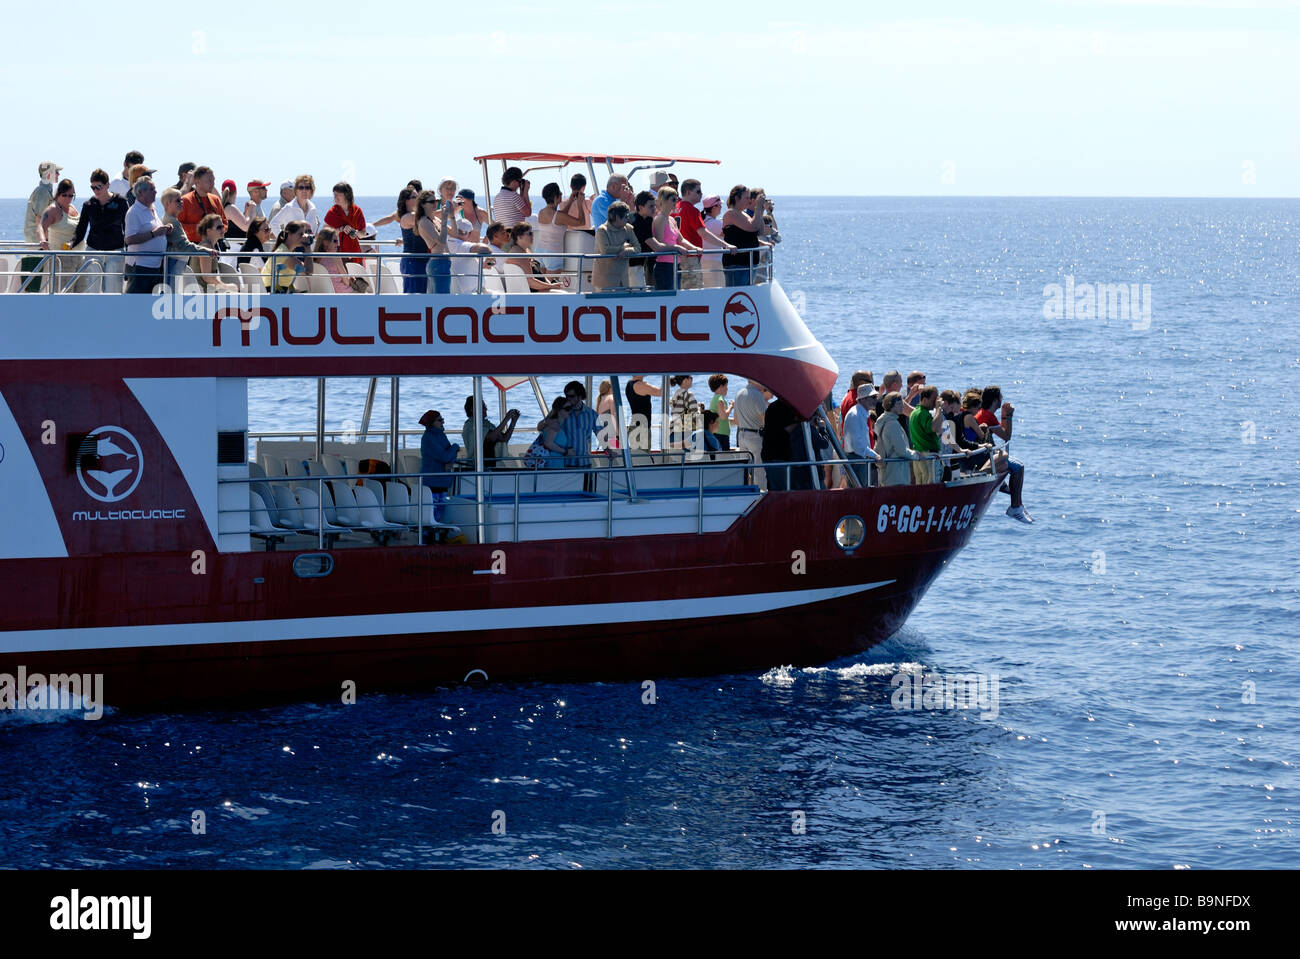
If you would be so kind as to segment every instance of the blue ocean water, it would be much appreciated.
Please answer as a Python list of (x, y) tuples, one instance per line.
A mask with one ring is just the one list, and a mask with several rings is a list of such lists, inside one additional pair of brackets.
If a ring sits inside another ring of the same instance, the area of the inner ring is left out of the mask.
[[(718, 867), (1273, 868), (1296, 865), (1300, 742), (1300, 506), (1295, 415), (1300, 368), (1300, 201), (1065, 199), (780, 198), (777, 276), (842, 368), (838, 400), (853, 368), (923, 370), (942, 389), (997, 382), (1017, 409), (1015, 452), (1027, 465), (1025, 500), (1037, 523), (1027, 527), (1001, 516), (1001, 498), (898, 635), (864, 655), (831, 664), (773, 663), (767, 672), (685, 680), (654, 676), (656, 702), (645, 704), (640, 684), (495, 684), (408, 695), (364, 694), (356, 706), (301, 704), (258, 710), (108, 716), (99, 722), (0, 713), (0, 863), (11, 866), (358, 867)], [(895, 710), (891, 677), (902, 668), (999, 676), (997, 717), (973, 709)], [(1150, 315), (1043, 315), (1053, 284), (1150, 284)], [(260, 384), (251, 410), (256, 427), (310, 414), (300, 385)], [(457, 391), (403, 380), (404, 408), (457, 403)], [(330, 392), (330, 424), (358, 418), (364, 381)], [(0, 238), (15, 237), (20, 202), (0, 201)], [(194, 810), (207, 814), (207, 834), (190, 831)], [(387, 212), (388, 201), (360, 201), (368, 213)]]

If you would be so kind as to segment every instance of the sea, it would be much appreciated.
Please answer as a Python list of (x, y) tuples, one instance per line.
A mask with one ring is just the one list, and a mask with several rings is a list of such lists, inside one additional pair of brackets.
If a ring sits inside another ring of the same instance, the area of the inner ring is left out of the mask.
[[(1202, 869), (1295, 867), (1300, 861), (1300, 442), (1300, 200), (776, 197), (776, 277), (840, 367), (839, 400), (854, 369), (921, 371), (940, 389), (998, 384), (1016, 410), (1013, 449), (1026, 466), (1024, 496), (1032, 526), (1007, 518), (1002, 495), (899, 633), (865, 654), (834, 662), (773, 661), (766, 670), (701, 678), (645, 677), (654, 683), (493, 683), (394, 695), (362, 691), (356, 704), (290, 703), (263, 709), (142, 713), (0, 714), (0, 865), (19, 868), (508, 869)], [(253, 429), (313, 428), (313, 383), (256, 383), (249, 412)], [(465, 389), (408, 379), (402, 385), (403, 424), (436, 405), (458, 426)], [(367, 381), (331, 381), (326, 423), (341, 430), (360, 423)], [(900, 676), (934, 684), (972, 675), (982, 681), (983, 700), (900, 695)], [(24, 200), (0, 200), (0, 240), (20, 238)], [(380, 381), (373, 422), (387, 424), (387, 382)], [(371, 217), (390, 211), (391, 198), (360, 198)]]

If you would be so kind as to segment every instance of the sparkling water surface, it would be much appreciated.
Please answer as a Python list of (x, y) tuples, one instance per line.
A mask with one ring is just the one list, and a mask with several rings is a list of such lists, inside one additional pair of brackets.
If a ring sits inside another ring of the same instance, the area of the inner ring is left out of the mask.
[[(864, 655), (826, 665), (775, 662), (767, 672), (700, 679), (655, 678), (655, 703), (646, 705), (641, 684), (493, 684), (402, 695), (362, 694), (357, 705), (293, 704), (258, 710), (108, 715), (97, 723), (67, 715), (0, 713), (0, 865), (336, 868), (469, 867), (719, 867), (1278, 868), (1300, 863), (1295, 808), (1300, 744), (1300, 558), (1296, 384), (1300, 381), (1300, 201), (1234, 200), (778, 198), (778, 278), (841, 367), (838, 400), (854, 368), (921, 370), (940, 388), (998, 383), (1017, 409), (1015, 451), (1027, 463), (1025, 503), (1038, 522), (1027, 527), (1003, 517), (1003, 497), (897, 635)], [(998, 675), (997, 712), (893, 708), (891, 679), (902, 669)], [(1044, 318), (1045, 286), (1090, 283), (1151, 284), (1151, 316)], [(250, 410), (253, 428), (311, 427), (314, 384), (256, 383)], [(404, 426), (435, 404), (458, 426), (466, 384), (403, 379)], [(329, 425), (359, 423), (366, 382), (330, 383)], [(0, 239), (19, 236), (23, 201), (0, 201)], [(387, 385), (381, 382), (373, 424), (387, 425)], [(206, 835), (190, 832), (193, 811), (206, 813)], [(368, 213), (387, 212), (390, 200), (359, 200)]]

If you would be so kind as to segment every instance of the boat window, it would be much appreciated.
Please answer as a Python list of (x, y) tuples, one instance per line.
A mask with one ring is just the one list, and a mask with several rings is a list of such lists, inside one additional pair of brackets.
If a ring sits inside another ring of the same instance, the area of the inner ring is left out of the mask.
[(331, 555), (327, 553), (310, 553), (297, 556), (293, 562), (293, 571), (299, 578), (317, 578), (328, 576), (334, 568), (334, 561)]

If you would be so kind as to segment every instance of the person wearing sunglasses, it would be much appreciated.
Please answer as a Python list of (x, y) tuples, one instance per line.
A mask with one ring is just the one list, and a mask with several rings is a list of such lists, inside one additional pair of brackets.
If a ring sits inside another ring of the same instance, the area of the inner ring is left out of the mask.
[(278, 235), (271, 255), (267, 258), (262, 272), (264, 284), (270, 293), (294, 293), (294, 280), (302, 273), (310, 274), (314, 270), (308, 247), (310, 235), (307, 222), (300, 220), (292, 220), (283, 227)]
[(298, 220), (305, 222), (310, 233), (318, 232), (321, 225), (321, 218), (312, 199), (315, 189), (314, 179), (309, 175), (299, 175), (294, 182), (294, 198), (283, 206), (269, 221), (273, 231), (281, 232), (291, 222)]
[[(57, 184), (54, 199), (42, 214), (37, 224), (37, 239), (40, 250), (64, 250), (70, 248), (74, 237), (79, 215), (74, 203), (75, 197), (75, 188), (71, 180), (63, 179)], [(67, 278), (73, 275), (81, 264), (78, 257), (57, 257), (58, 275), (64, 278), (59, 287), (67, 289)]]
[(73, 248), (84, 240), (89, 250), (102, 251), (102, 254), (93, 258), (101, 275), (96, 277), (89, 292), (122, 292), (125, 262), (121, 252), (125, 244), (125, 220), (129, 204), (125, 197), (112, 192), (109, 188), (110, 177), (103, 169), (95, 169), (90, 178), (92, 197), (83, 205), (72, 244)]

